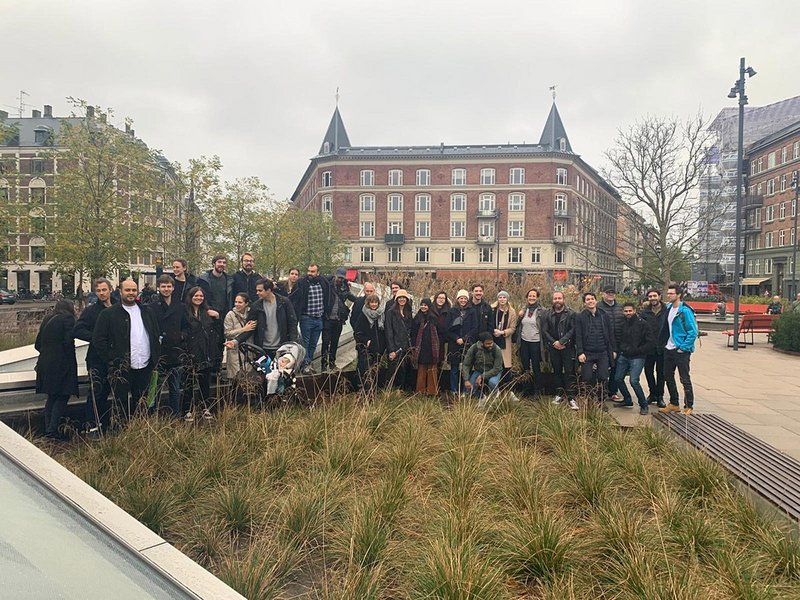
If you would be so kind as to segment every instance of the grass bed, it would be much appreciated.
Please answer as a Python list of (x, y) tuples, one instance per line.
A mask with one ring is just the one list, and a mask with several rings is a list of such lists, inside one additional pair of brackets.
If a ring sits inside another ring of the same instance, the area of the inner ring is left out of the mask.
[(612, 419), (597, 410), (577, 414), (558, 406), (504, 400), (483, 410), (466, 401), (444, 406), (432, 399), (385, 393), (365, 403), (352, 396), (312, 408), (290, 407), (273, 413), (227, 408), (209, 425), (188, 426), (155, 418), (135, 420), (123, 432), (91, 445), (82, 443), (57, 456), (67, 467), (248, 598), (378, 599), (382, 598), (495, 599), (541, 598), (557, 600), (586, 599), (701, 600), (800, 598), (800, 543), (794, 533), (762, 514), (737, 491), (723, 469), (699, 453), (684, 448), (650, 427), (621, 432)]

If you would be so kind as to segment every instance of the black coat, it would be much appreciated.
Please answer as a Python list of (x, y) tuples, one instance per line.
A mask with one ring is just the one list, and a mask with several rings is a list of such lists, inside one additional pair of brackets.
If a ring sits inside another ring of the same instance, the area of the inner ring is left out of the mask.
[[(290, 301), (282, 296), (275, 295), (276, 303), (276, 317), (280, 334), (280, 345), (290, 341), (298, 341), (297, 327), (298, 323), (293, 307)], [(256, 329), (239, 335), (237, 339), (238, 344), (244, 342), (253, 337), (253, 342), (260, 347), (264, 347), (264, 338), (267, 326), (266, 315), (263, 306), (263, 301), (260, 299), (251, 305), (247, 319), (257, 321)]]
[(619, 341), (619, 353), (627, 358), (643, 358), (652, 353), (655, 348), (655, 338), (648, 324), (636, 315), (629, 319), (626, 318)]
[(231, 293), (233, 286), (233, 277), (224, 272), (220, 277), (224, 278), (226, 292), (223, 301), (225, 305), (212, 305), (211, 288), (211, 281), (214, 276), (211, 269), (197, 277), (197, 284), (204, 292), (206, 302), (209, 307), (219, 312), (221, 320), (232, 309), (233, 303), (233, 298)]
[(260, 274), (254, 271), (249, 275), (242, 270), (238, 270), (233, 276), (233, 281), (232, 285), (231, 296), (235, 299), (236, 295), (241, 292), (248, 293), (249, 301), (251, 303), (255, 302), (258, 298), (256, 291), (256, 284), (262, 277)]
[(195, 317), (191, 309), (186, 308), (186, 312), (189, 326), (189, 335), (187, 341), (187, 357), (190, 368), (198, 371), (215, 370), (219, 369), (222, 357), (220, 333), (217, 323), (218, 319), (213, 319), (202, 312), (200, 318)]
[(86, 307), (82, 312), (74, 327), (74, 338), (90, 342), (86, 356), (86, 364), (103, 362), (94, 345), (92, 342), (93, 334), (99, 314), (108, 307), (99, 302), (95, 303)]
[(622, 304), (616, 301), (614, 304), (609, 306), (605, 301), (601, 300), (597, 302), (597, 309), (607, 315), (612, 328), (615, 343), (618, 345), (622, 331), (622, 327), (625, 320)]
[(346, 303), (349, 300), (352, 304), (357, 300), (356, 296), (350, 291), (350, 284), (348, 280), (342, 279), (337, 283), (335, 275), (329, 279), (329, 288), (330, 300), (329, 298), (330, 313), (326, 312), (326, 318), (332, 320), (338, 320), (344, 323), (348, 318), (350, 314), (350, 309)]
[[(368, 318), (362, 315), (357, 319), (353, 331), (353, 335), (356, 343), (364, 347), (369, 354), (378, 356), (384, 353), (386, 346), (385, 333), (383, 329), (379, 328), (379, 322), (377, 318), (371, 325)], [(370, 342), (368, 348), (366, 342)]]
[(186, 341), (190, 332), (185, 305), (179, 301), (177, 297), (173, 295), (171, 303), (167, 304), (159, 293), (156, 301), (148, 306), (154, 312), (159, 322), (161, 341), (161, 365), (168, 367), (174, 367), (182, 364), (186, 350)]
[(365, 304), (366, 296), (361, 296), (356, 298), (352, 306), (349, 319), (350, 325), (354, 332), (357, 328), (357, 324), (362, 314), (364, 305)]
[(388, 352), (397, 352), (401, 350), (408, 350), (412, 347), (411, 336), (411, 332), (413, 320), (411, 315), (411, 311), (407, 306), (403, 316), (401, 316), (399, 310), (394, 309), (390, 310), (385, 313), (385, 325), (386, 347)]
[(467, 305), (475, 314), (477, 331), (476, 336), (479, 333), (486, 331), (492, 333), (494, 328), (493, 325), (493, 311), (490, 305), (483, 300), (478, 304), (471, 303)]
[(40, 354), (35, 368), (36, 372), (36, 392), (45, 394), (78, 395), (77, 364), (73, 332), (75, 325), (75, 319), (73, 315), (61, 313), (46, 318), (41, 325), (35, 341), (34, 347)]
[[(461, 316), (461, 311), (459, 307), (455, 305), (448, 313), (448, 317), (446, 327), (446, 335), (448, 342), (448, 358), (451, 362), (460, 361), (463, 354), (477, 339), (478, 332), (477, 317), (475, 311), (469, 308), (465, 310), (463, 318)], [(460, 338), (464, 339), (464, 343), (461, 347), (455, 342)]]
[(662, 354), (664, 349), (664, 344), (655, 343), (659, 340), (659, 335), (667, 322), (669, 311), (669, 306), (662, 302), (661, 309), (658, 314), (654, 313), (649, 305), (642, 310), (639, 315), (647, 324), (653, 336), (653, 346), (651, 350), (651, 354)]
[(578, 355), (585, 353), (586, 339), (589, 327), (589, 320), (595, 318), (600, 319), (599, 323), (603, 329), (602, 331), (606, 347), (605, 349), (611, 361), (612, 359), (612, 353), (616, 352), (617, 346), (610, 320), (607, 315), (598, 309), (593, 317), (589, 309), (585, 309), (576, 315), (575, 320), (575, 342), (576, 350)]
[(173, 292), (173, 298), (174, 298), (184, 304), (189, 290), (198, 285), (196, 277), (186, 273), (186, 281), (180, 281), (174, 278), (174, 274), (170, 274), (173, 280), (174, 291)]
[(574, 353), (575, 341), (575, 312), (570, 308), (565, 306), (560, 319), (556, 323), (555, 312), (551, 309), (547, 310), (541, 322), (542, 328), (540, 332), (546, 344), (548, 351), (552, 349), (553, 343), (557, 340), (569, 350)]
[[(93, 334), (92, 342), (102, 360), (113, 367), (130, 366), (130, 331), (131, 327), (130, 318), (127, 312), (120, 303), (103, 310), (98, 317)], [(156, 314), (148, 307), (140, 307), (143, 322), (150, 344), (150, 356), (149, 365), (154, 368), (157, 364), (160, 356), (160, 328)]]

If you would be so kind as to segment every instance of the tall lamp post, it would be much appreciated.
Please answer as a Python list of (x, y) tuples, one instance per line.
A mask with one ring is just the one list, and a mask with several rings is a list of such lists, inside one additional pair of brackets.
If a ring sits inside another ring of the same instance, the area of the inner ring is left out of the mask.
[(792, 268), (791, 270), (792, 282), (790, 287), (791, 291), (790, 300), (794, 301), (797, 293), (797, 275), (796, 277), (797, 261), (798, 231), (798, 213), (800, 213), (800, 184), (799, 173), (795, 170), (792, 181), (792, 186), (795, 190), (794, 215), (793, 227), (794, 241), (792, 255)]
[(734, 304), (733, 351), (739, 351), (739, 328), (741, 281), (742, 225), (741, 221), (742, 215), (743, 154), (744, 150), (743, 145), (744, 107), (748, 102), (745, 92), (745, 75), (752, 77), (757, 73), (753, 68), (745, 65), (745, 57), (740, 58), (739, 77), (728, 94), (729, 98), (738, 98), (738, 158), (736, 200), (736, 212), (734, 286)]

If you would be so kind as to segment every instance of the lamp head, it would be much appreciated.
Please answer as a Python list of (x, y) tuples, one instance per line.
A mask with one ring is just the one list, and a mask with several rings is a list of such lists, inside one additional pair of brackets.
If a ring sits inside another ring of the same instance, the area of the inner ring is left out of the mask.
[(748, 68), (744, 71), (747, 73), (748, 77), (752, 77), (756, 75), (758, 73), (751, 67), (746, 67)]
[(738, 91), (736, 86), (735, 86), (733, 87), (732, 87), (727, 97), (733, 99), (735, 99), (737, 97), (737, 93)]

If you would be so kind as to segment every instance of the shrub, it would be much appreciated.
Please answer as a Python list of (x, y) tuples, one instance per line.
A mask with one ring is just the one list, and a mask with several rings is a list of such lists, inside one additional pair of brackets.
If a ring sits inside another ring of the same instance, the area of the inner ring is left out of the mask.
[(800, 312), (791, 311), (784, 314), (773, 323), (774, 331), (772, 338), (775, 347), (785, 350), (800, 352)]

